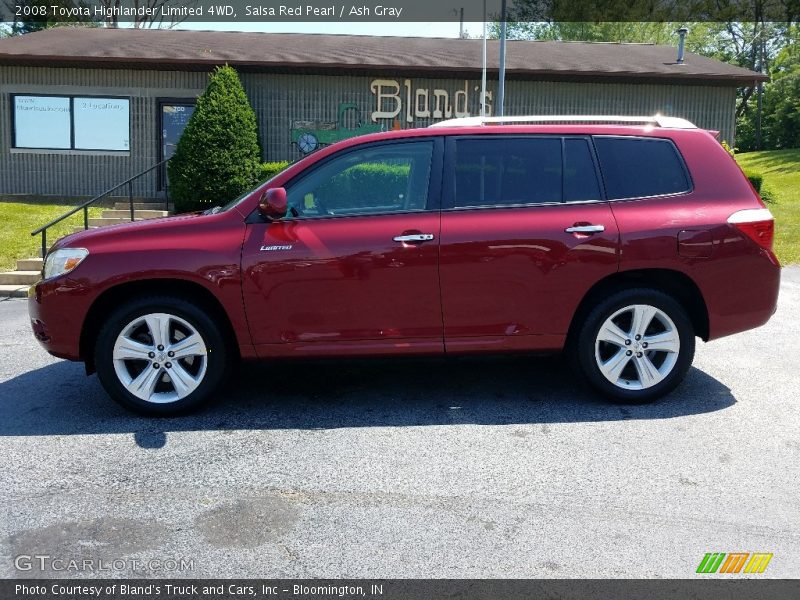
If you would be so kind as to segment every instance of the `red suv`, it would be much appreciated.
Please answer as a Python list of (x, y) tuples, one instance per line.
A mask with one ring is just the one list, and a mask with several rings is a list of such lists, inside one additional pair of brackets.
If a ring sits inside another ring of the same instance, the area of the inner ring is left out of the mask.
[(621, 402), (646, 402), (677, 387), (693, 360), (696, 336), (706, 341), (763, 325), (775, 311), (781, 268), (772, 250), (773, 218), (747, 179), (712, 134), (680, 119), (619, 117), (520, 117), (451, 120), (426, 129), (385, 132), (346, 140), (316, 152), (227, 205), (209, 211), (82, 232), (60, 239), (48, 253), (42, 279), (30, 292), (29, 309), (35, 336), (52, 355), (85, 362), (112, 397), (131, 409), (161, 416), (191, 409), (212, 396), (236, 360), (318, 356), (433, 355), (487, 352), (566, 352), (583, 378), (601, 393)]

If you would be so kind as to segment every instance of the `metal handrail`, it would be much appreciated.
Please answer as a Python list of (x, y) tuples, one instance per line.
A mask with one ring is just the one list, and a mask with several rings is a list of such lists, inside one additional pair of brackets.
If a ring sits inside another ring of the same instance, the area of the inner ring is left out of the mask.
[[(88, 207), (94, 203), (126, 185), (128, 186), (128, 194), (130, 210), (130, 220), (135, 221), (135, 211), (134, 207), (132, 183), (138, 178), (143, 176), (167, 163), (170, 159), (168, 158), (153, 165), (147, 169), (135, 175), (72, 209), (46, 224), (31, 232), (31, 237), (41, 233), (42, 239), (42, 258), (45, 258), (47, 250), (47, 230), (51, 227), (57, 224), (81, 210), (84, 212), (84, 230), (88, 230), (89, 226), (88, 221)], [(169, 210), (169, 204), (168, 185), (165, 185), (165, 210)]]

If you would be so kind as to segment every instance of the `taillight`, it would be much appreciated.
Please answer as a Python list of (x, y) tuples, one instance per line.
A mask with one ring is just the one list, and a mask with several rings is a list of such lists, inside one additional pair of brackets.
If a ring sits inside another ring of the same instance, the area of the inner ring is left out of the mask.
[(757, 244), (757, 245), (766, 250), (771, 251), (772, 249), (774, 234), (774, 220), (772, 215), (768, 209), (763, 208), (757, 209), (747, 209), (738, 211), (732, 214), (728, 219), (728, 223), (734, 226)]

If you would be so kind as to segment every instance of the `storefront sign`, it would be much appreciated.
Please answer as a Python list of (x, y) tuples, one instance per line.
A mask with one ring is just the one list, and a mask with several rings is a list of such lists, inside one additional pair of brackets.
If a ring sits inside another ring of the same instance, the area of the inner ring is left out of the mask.
[[(376, 79), (371, 82), (370, 87), (375, 99), (375, 109), (371, 114), (371, 118), (375, 123), (379, 119), (403, 119), (408, 123), (413, 123), (415, 119), (442, 119), (467, 117), (480, 114), (480, 86), (472, 84), (467, 80), (454, 91), (439, 88), (413, 87), (411, 79), (404, 79), (402, 85), (399, 80), (387, 79)], [(487, 89), (484, 99), (487, 117), (491, 115), (492, 92)]]

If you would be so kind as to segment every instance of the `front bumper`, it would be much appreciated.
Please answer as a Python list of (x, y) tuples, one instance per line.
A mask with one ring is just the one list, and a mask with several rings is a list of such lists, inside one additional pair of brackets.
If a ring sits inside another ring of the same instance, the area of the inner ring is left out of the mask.
[(57, 357), (75, 361), (82, 360), (80, 353), (81, 332), (85, 316), (91, 303), (91, 299), (85, 288), (74, 280), (65, 277), (46, 281), (40, 281), (31, 287), (28, 293), (28, 310), (34, 336), (47, 352)]

